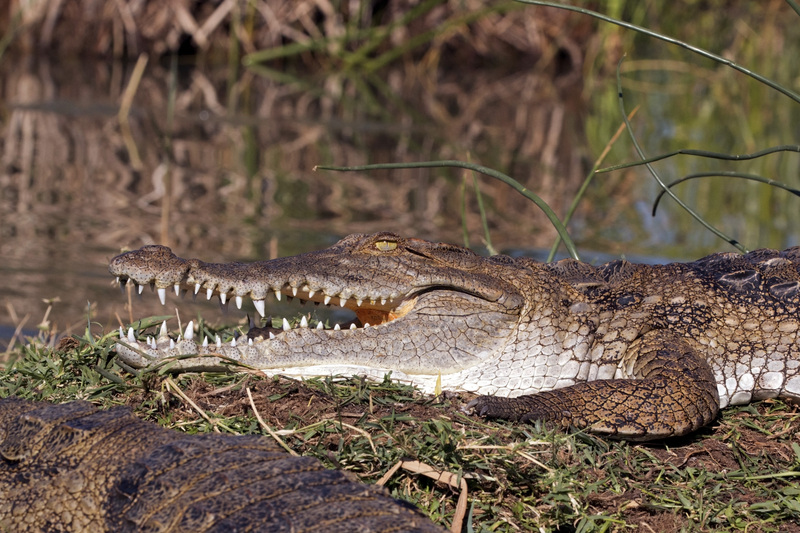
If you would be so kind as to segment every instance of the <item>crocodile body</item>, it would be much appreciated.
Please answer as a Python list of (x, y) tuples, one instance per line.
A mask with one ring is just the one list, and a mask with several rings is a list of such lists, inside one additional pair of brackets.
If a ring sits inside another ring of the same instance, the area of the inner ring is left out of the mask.
[(176, 531), (342, 531), (383, 532), (388, 531), (442, 531), (409, 504), (391, 498), (383, 488), (364, 485), (335, 470), (327, 470), (313, 457), (292, 457), (266, 438), (253, 436), (188, 435), (139, 420), (123, 407), (102, 411), (83, 401), (54, 405), (7, 397), (0, 400), (0, 531), (131, 531), (169, 532)]
[(116, 351), (123, 362), (141, 368), (170, 357), (174, 369), (197, 370), (227, 368), (230, 361), (272, 373), (299, 376), (353, 374), (407, 380), (425, 391), (452, 390), (482, 394), (467, 406), (481, 415), (522, 420), (540, 419), (620, 438), (645, 440), (686, 434), (712, 421), (721, 407), (774, 397), (800, 398), (800, 246), (783, 251), (760, 250), (744, 255), (721, 252), (688, 264), (645, 265), (616, 261), (595, 267), (572, 259), (548, 264), (525, 258), (483, 257), (460, 247), (383, 233), (349, 236), (327, 249), (264, 262), (216, 264), (180, 259), (164, 246), (150, 246), (114, 257), (108, 269), (122, 281), (155, 285), (163, 302), (167, 290), (198, 292), (240, 305), (249, 296), (263, 316), (267, 296), (290, 297), (354, 310), (356, 329), (317, 329), (304, 320), (293, 330), (252, 329), (248, 338), (226, 342), (195, 339), (192, 323), (176, 342), (165, 335), (140, 341), (132, 329), (122, 336)]

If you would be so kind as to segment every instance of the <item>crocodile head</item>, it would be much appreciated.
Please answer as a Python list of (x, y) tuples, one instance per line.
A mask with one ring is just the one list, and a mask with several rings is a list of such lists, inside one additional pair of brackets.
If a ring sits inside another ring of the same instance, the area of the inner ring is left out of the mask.
[(351, 309), (356, 314), (353, 329), (311, 327), (304, 318), (298, 327), (280, 330), (252, 329), (247, 340), (197, 342), (191, 324), (178, 340), (170, 339), (164, 334), (141, 343), (131, 329), (116, 346), (119, 357), (126, 363), (140, 368), (165, 358), (174, 358), (176, 369), (216, 369), (229, 360), (273, 374), (301, 375), (360, 374), (381, 378), (386, 373), (425, 386), (440, 375), (457, 373), (498, 356), (514, 335), (528, 300), (513, 281), (523, 267), (504, 255), (487, 259), (461, 247), (401, 237), (390, 232), (371, 235), (351, 235), (324, 250), (264, 262), (212, 264), (195, 259), (181, 259), (164, 246), (149, 246), (114, 257), (108, 269), (123, 282), (154, 286), (163, 304), (168, 290), (200, 292), (219, 297), (223, 303), (233, 299), (240, 308), (244, 297), (252, 299), (260, 315), (265, 315), (267, 297), (293, 297), (300, 300)]

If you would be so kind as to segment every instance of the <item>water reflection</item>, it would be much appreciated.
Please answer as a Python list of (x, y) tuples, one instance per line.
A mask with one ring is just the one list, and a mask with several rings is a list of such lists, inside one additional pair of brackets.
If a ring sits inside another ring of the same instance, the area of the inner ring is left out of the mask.
[[(0, 175), (0, 324), (35, 328), (49, 307), (43, 299), (57, 299), (47, 319), (60, 330), (83, 331), (90, 301), (92, 318), (105, 325), (129, 320), (123, 297), (111, 289), (105, 264), (118, 250), (155, 242), (171, 245), (182, 256), (214, 261), (243, 260), (291, 254), (325, 246), (348, 233), (387, 230), (434, 240), (462, 243), (462, 221), (473, 243), (480, 246), (481, 224), (470, 176), (454, 170), (407, 170), (347, 174), (312, 172), (315, 164), (353, 165), (379, 162), (466, 158), (509, 173), (541, 196), (562, 215), (591, 165), (619, 124), (614, 81), (589, 75), (581, 48), (554, 70), (510, 66), (437, 71), (435, 80), (399, 65), (379, 78), (340, 74), (286, 78), (286, 73), (245, 72), (231, 83), (228, 70), (201, 69), (151, 60), (136, 91), (127, 136), (117, 116), (122, 95), (131, 78), (131, 64), (4, 57), (0, 64), (3, 154)], [(758, 147), (799, 139), (797, 107), (759, 93), (764, 110), (759, 114), (751, 100), (741, 112), (745, 120), (724, 121), (733, 104), (730, 96), (717, 93), (721, 85), (755, 92), (750, 82), (729, 83), (727, 71), (714, 65), (693, 72), (689, 89), (696, 95), (714, 89), (705, 97), (689, 98), (674, 89), (689, 74), (630, 63), (624, 67), (627, 105), (646, 104), (636, 128), (651, 154), (688, 146), (741, 153), (757, 148), (741, 139), (758, 139)], [(726, 248), (669, 205), (656, 220), (647, 213), (656, 188), (642, 170), (636, 169), (597, 178), (570, 226), (579, 245), (618, 254), (641, 252), (684, 258)], [(798, 242), (798, 210), (785, 193), (757, 186), (704, 181), (689, 185), (683, 194), (704, 214), (737, 233), (748, 246), (787, 246)], [(548, 247), (555, 236), (544, 217), (528, 202), (502, 183), (480, 180), (494, 245), (501, 250)], [(747, 169), (782, 179), (798, 175), (798, 160), (787, 157)], [(702, 163), (681, 159), (659, 164), (673, 178), (701, 169)], [(633, 159), (628, 141), (615, 146), (608, 163)], [(163, 313), (152, 298), (145, 298), (133, 314)], [(777, 117), (780, 127), (758, 128), (762, 117)], [(181, 304), (181, 312), (192, 315), (202, 308)], [(672, 61), (692, 62), (688, 55)]]
[[(150, 64), (137, 90), (127, 138), (117, 116), (118, 104), (130, 77), (130, 65), (85, 62), (67, 63), (27, 58), (17, 63), (3, 61), (4, 145), (0, 200), (3, 308), (0, 323), (30, 314), (27, 327), (35, 325), (46, 309), (43, 298), (59, 298), (49, 318), (61, 328), (86, 324), (86, 301), (101, 305), (96, 318), (103, 323), (113, 322), (122, 300), (107, 288), (106, 260), (124, 247), (133, 248), (152, 242), (166, 243), (185, 255), (220, 261), (290, 254), (327, 245), (348, 233), (390, 230), (431, 239), (461, 241), (462, 176), (457, 171), (417, 170), (344, 174), (313, 172), (315, 163), (351, 164), (470, 157), (534, 182), (542, 179), (550, 202), (567, 197), (585, 171), (585, 158), (578, 144), (580, 109), (560, 97), (547, 77), (513, 72), (502, 78), (488, 72), (472, 78), (464, 90), (453, 80), (444, 80), (435, 94), (392, 74), (381, 93), (340, 75), (316, 80), (323, 91), (246, 74), (228, 91), (226, 73)], [(482, 191), (491, 209), (490, 219), (498, 246), (544, 245), (551, 236), (540, 234), (542, 221), (526, 201), (500, 184), (483, 182)], [(480, 234), (474, 193), (468, 189), (466, 225), (473, 237)]]

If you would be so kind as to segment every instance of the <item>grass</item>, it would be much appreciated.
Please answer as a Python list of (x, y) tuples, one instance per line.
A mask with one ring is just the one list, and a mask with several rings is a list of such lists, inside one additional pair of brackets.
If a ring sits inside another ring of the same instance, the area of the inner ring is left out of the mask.
[[(271, 435), (295, 453), (318, 457), (326, 466), (350, 471), (366, 483), (376, 483), (389, 471), (386, 487), (396, 496), (413, 502), (435, 521), (449, 528), (466, 481), (465, 531), (745, 531), (800, 531), (800, 411), (778, 399), (726, 410), (712, 426), (688, 438), (644, 445), (605, 440), (582, 433), (560, 433), (538, 426), (489, 421), (463, 414), (460, 409), (469, 398), (464, 395), (427, 396), (388, 379), (378, 383), (355, 378), (296, 380), (248, 374), (160, 374), (156, 372), (127, 373), (116, 364), (113, 351), (116, 333), (100, 336), (87, 333), (80, 337), (66, 337), (54, 348), (35, 338), (11, 351), (12, 359), (0, 374), (0, 394), (59, 403), (82, 398), (103, 407), (126, 404), (141, 417), (179, 431), (191, 433), (218, 432)], [(427, 469), (454, 474), (450, 483), (439, 483), (418, 472)]]
[[(239, 434), (265, 433), (283, 442), (292, 452), (317, 456), (329, 466), (351, 471), (366, 482), (385, 481), (396, 496), (413, 501), (437, 522), (449, 526), (457, 514), (457, 501), (464, 492), (461, 480), (466, 483), (467, 503), (466, 528), (471, 531), (620, 531), (638, 529), (645, 531), (799, 531), (800, 509), (800, 417), (796, 408), (779, 401), (765, 401), (752, 406), (728, 409), (713, 426), (687, 439), (646, 445), (607, 441), (582, 433), (566, 434), (535, 426), (490, 422), (463, 415), (459, 409), (466, 400), (457, 396), (433, 398), (392, 382), (372, 383), (356, 379), (299, 381), (246, 374), (188, 374), (130, 373), (118, 366), (113, 357), (114, 335), (67, 338), (54, 348), (37, 340), (11, 350), (12, 360), (0, 375), (0, 394), (57, 402), (85, 398), (103, 407), (126, 404), (143, 417), (165, 426), (192, 433), (215, 431)], [(371, 74), (399, 57), (385, 42), (394, 23), (386, 23), (373, 37), (356, 35), (343, 46), (327, 47), (334, 41), (322, 39), (318, 49), (284, 48), (279, 57), (333, 50), (328, 64)], [(452, 473), (456, 481), (441, 484), (420, 473), (419, 465)], [(418, 42), (410, 39), (400, 52), (414, 51)], [(454, 24), (467, 24), (467, 19), (453, 18)], [(434, 36), (423, 31), (420, 43)], [(423, 2), (419, 6), (433, 7), (437, 2)], [(265, 60), (251, 54), (248, 61)]]

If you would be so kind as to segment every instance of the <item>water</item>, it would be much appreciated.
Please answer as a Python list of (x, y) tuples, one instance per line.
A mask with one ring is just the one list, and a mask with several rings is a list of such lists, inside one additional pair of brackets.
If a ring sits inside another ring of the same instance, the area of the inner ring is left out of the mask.
[[(155, 298), (146, 298), (131, 311), (106, 270), (108, 260), (121, 251), (156, 242), (171, 246), (179, 255), (211, 261), (253, 260), (323, 248), (348, 233), (387, 230), (433, 240), (462, 243), (462, 224), (473, 246), (481, 247), (482, 227), (471, 175), (451, 169), (404, 170), (363, 173), (313, 172), (315, 164), (356, 164), (444, 159), (467, 159), (504, 171), (544, 197), (559, 214), (564, 213), (590, 166), (619, 125), (614, 78), (588, 74), (575, 77), (570, 87), (556, 87), (540, 73), (510, 67), (471, 71), (468, 88), (462, 75), (447, 72), (433, 90), (414, 80), (395, 83), (403, 73), (390, 72), (380, 92), (343, 74), (306, 76), (302, 85), (246, 74), (231, 87), (226, 69), (177, 69), (151, 61), (139, 86), (126, 130), (117, 116), (121, 95), (130, 79), (130, 64), (4, 57), (0, 63), (2, 151), (0, 181), (0, 338), (21, 324), (30, 333), (44, 320), (59, 332), (82, 333), (90, 318), (99, 332), (139, 316), (163, 313)], [(644, 105), (634, 123), (649, 155), (685, 147), (740, 153), (800, 139), (798, 104), (755, 87), (753, 82), (706, 63), (691, 75), (663, 68), (654, 73), (632, 60), (625, 67), (626, 106)], [(668, 201), (655, 219), (648, 213), (657, 189), (643, 168), (597, 176), (570, 226), (581, 250), (606, 252), (606, 258), (635, 256), (688, 259), (731, 248), (709, 234)], [(750, 247), (785, 247), (800, 242), (800, 211), (790, 194), (749, 182), (698, 179), (675, 189), (696, 209)], [(535, 207), (505, 185), (482, 177), (480, 184), (494, 246), (502, 251), (548, 248), (556, 234)], [(785, 154), (735, 167), (798, 185), (799, 154)], [(657, 167), (669, 179), (724, 165), (685, 157), (659, 162)], [(215, 305), (184, 303), (180, 307), (184, 316), (217, 316), (230, 322), (240, 318), (217, 314)], [(634, 160), (630, 142), (623, 135), (605, 164)], [(635, 53), (660, 54), (689, 65), (697, 59), (657, 47)], [(751, 96), (745, 103), (735, 98), (744, 91)], [(766, 119), (775, 119), (773, 128), (763, 128)], [(591, 97), (579, 97), (591, 87)]]

